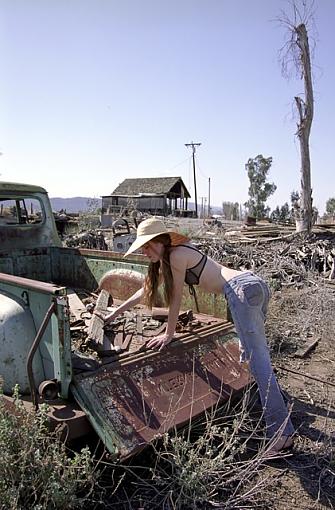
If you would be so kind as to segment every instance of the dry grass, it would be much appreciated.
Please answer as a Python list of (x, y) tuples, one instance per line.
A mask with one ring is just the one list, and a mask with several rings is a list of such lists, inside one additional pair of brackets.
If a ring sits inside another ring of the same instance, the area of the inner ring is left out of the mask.
[(307, 342), (317, 339), (323, 341), (335, 336), (335, 326), (332, 312), (335, 308), (335, 294), (333, 289), (328, 286), (320, 278), (316, 284), (310, 287), (306, 286), (299, 290), (287, 288), (283, 291), (273, 292), (269, 307), (266, 328), (267, 336), (274, 355), (293, 353), (298, 348)]
[[(207, 508), (233, 509), (250, 508), (265, 508), (262, 495), (264, 490), (274, 484), (278, 474), (264, 477), (263, 470), (268, 460), (268, 451), (271, 445), (266, 439), (259, 410), (252, 410), (255, 403), (254, 390), (248, 389), (240, 402), (230, 402), (207, 413), (199, 419), (178, 431), (172, 431), (159, 439), (144, 453), (123, 466), (109, 465), (109, 472), (115, 485), (116, 472), (119, 483), (106, 507), (120, 510), (147, 509), (181, 510)], [(108, 484), (107, 478), (103, 484)], [(280, 453), (279, 457), (286, 456)]]

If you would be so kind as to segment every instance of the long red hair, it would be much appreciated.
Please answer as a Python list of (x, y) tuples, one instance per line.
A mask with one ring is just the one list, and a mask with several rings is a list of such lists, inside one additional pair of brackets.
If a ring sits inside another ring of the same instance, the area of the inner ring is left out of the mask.
[(164, 249), (162, 261), (154, 262), (150, 262), (147, 275), (146, 274), (144, 285), (144, 303), (151, 308), (158, 302), (158, 289), (161, 277), (163, 278), (164, 288), (164, 299), (168, 307), (172, 299), (173, 289), (173, 278), (170, 263), (171, 240), (169, 234), (161, 234), (153, 239), (152, 242), (163, 243)]

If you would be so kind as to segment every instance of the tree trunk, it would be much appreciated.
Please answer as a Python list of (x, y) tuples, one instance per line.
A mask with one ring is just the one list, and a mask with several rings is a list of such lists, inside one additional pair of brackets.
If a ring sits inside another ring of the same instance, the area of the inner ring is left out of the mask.
[(314, 104), (309, 45), (307, 31), (304, 23), (294, 28), (296, 35), (296, 43), (299, 49), (302, 75), (304, 79), (305, 95), (305, 101), (299, 97), (295, 97), (296, 104), (299, 115), (299, 120), (297, 134), (300, 143), (301, 163), (301, 181), (300, 206), (296, 212), (296, 232), (306, 231), (310, 232), (312, 225), (312, 199), (311, 176), (311, 168), (309, 144), (309, 140), (314, 110)]

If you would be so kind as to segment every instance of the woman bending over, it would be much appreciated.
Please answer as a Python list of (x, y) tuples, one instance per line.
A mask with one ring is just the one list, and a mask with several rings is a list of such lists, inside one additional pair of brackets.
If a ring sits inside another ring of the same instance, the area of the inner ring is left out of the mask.
[(141, 222), (137, 230), (137, 238), (124, 256), (140, 249), (150, 262), (144, 286), (114, 311), (104, 316), (104, 321), (109, 322), (125, 311), (139, 303), (143, 297), (149, 308), (154, 305), (160, 283), (164, 283), (164, 295), (169, 309), (167, 325), (164, 334), (154, 337), (147, 343), (147, 347), (161, 350), (170, 343), (174, 335), (180, 309), (184, 284), (197, 285), (203, 290), (209, 293), (224, 294), (228, 304), (240, 341), (241, 361), (248, 361), (251, 372), (258, 386), (269, 438), (275, 435), (278, 436), (272, 448), (273, 453), (292, 446), (294, 429), (272, 367), (266, 338), (264, 325), (270, 294), (268, 286), (261, 278), (250, 271), (240, 271), (223, 266), (198, 250), (187, 237), (175, 232), (168, 231), (162, 221), (153, 217)]

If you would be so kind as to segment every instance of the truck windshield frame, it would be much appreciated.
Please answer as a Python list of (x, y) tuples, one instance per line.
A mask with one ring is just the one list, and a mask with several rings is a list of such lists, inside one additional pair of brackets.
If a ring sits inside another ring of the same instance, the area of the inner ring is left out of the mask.
[(46, 215), (43, 203), (37, 195), (27, 194), (18, 195), (0, 195), (0, 228), (37, 228), (45, 223), (46, 219)]

